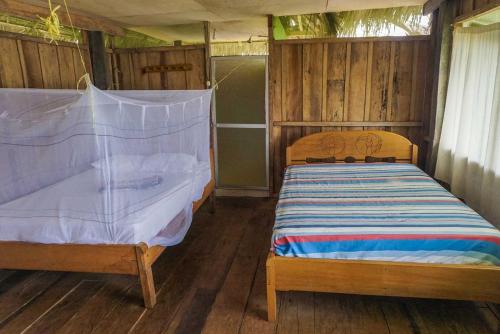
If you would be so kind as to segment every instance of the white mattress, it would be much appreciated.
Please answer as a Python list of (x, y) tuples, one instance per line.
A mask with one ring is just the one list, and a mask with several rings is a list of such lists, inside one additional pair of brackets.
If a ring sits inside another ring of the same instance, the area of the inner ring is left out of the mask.
[[(162, 175), (163, 181), (157, 186), (140, 190), (117, 190), (113, 192), (111, 204), (112, 208), (105, 210), (103, 206), (110, 206), (110, 200), (105, 198), (106, 192), (98, 192), (99, 186), (95, 178), (96, 169), (91, 169), (13, 201), (0, 205), (0, 241), (18, 241), (42, 243), (121, 244), (135, 244), (141, 242), (152, 244), (160, 243), (162, 233), (173, 234), (175, 229), (188, 228), (182, 226), (184, 209), (194, 201), (200, 198), (204, 188), (210, 179), (210, 169), (207, 163), (198, 167), (195, 180), (187, 174), (178, 173)], [(102, 212), (111, 212), (107, 216)]]

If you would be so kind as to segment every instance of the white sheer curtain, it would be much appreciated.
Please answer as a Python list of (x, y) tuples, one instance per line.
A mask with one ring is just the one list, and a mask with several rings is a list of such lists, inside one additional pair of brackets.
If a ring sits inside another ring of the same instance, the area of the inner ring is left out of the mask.
[(490, 222), (500, 227), (500, 35), (500, 23), (483, 27), (456, 28), (454, 35), (450, 76), (444, 117), (436, 168), (435, 177), (450, 184), (453, 193), (464, 200)]

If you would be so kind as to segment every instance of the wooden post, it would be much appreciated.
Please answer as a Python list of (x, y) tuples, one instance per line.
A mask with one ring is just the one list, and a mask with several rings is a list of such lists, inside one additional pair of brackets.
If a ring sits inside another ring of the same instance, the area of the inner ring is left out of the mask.
[(140, 243), (136, 248), (136, 255), (139, 275), (143, 296), (145, 307), (150, 309), (154, 307), (156, 303), (156, 295), (151, 264), (148, 260), (147, 255), (148, 247), (145, 243)]
[(204, 31), (205, 53), (205, 72), (206, 84), (206, 88), (210, 88), (212, 86), (211, 81), (212, 80), (211, 75), (211, 48), (210, 27), (210, 22), (206, 21), (204, 23)]
[[(204, 31), (205, 53), (205, 85), (207, 89), (212, 88), (212, 79), (211, 56), (211, 36), (210, 31), (211, 27), (210, 22), (206, 21), (204, 23)], [(210, 109), (210, 147), (213, 151), (215, 142), (214, 138), (216, 129), (215, 128), (214, 119), (215, 121), (214, 112), (211, 104)], [(210, 195), (209, 201), (210, 207), (209, 209), (210, 213), (215, 213), (215, 200), (216, 202), (215, 188)], [(215, 163), (212, 160), (211, 163)], [(213, 157), (212, 153), (211, 160)], [(214, 168), (211, 169), (214, 171)]]
[(268, 256), (266, 263), (267, 298), (268, 316), (268, 321), (275, 321), (277, 316), (276, 290), (275, 279), (275, 266), (274, 259), (275, 255), (271, 252)]
[(93, 77), (94, 85), (100, 89), (108, 89), (111, 83), (109, 82), (107, 74), (108, 72), (107, 66), (108, 67), (107, 57), (104, 40), (104, 36), (103, 32), (97, 31), (87, 31), (88, 38), (89, 48), (91, 59)]
[(115, 51), (115, 47), (113, 39), (111, 39), (111, 45), (112, 55), (111, 53), (112, 61), (112, 89), (116, 90), (120, 90), (120, 71), (119, 69), (117, 55)]
[(273, 128), (274, 116), (273, 105), (272, 101), (274, 92), (271, 91), (271, 87), (275, 87), (272, 82), (273, 79), (271, 73), (272, 73), (273, 63), (274, 40), (273, 29), (273, 15), (267, 15), (268, 35), (268, 52), (269, 56), (267, 57), (268, 77), (267, 87), (268, 105), (268, 131), (269, 131), (268, 135), (269, 141), (268, 145), (269, 149), (268, 151), (269, 159), (269, 180), (270, 194), (275, 194), (277, 191), (274, 186), (274, 165), (275, 157)]

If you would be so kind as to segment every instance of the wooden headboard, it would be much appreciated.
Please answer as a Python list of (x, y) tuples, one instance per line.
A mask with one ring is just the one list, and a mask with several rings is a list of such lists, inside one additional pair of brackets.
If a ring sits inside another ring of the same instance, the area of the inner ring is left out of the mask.
[(287, 148), (286, 155), (287, 166), (292, 165), (306, 164), (306, 158), (326, 158), (334, 156), (338, 162), (342, 162), (347, 157), (351, 156), (355, 158), (357, 162), (364, 162), (366, 156), (380, 157), (395, 157), (397, 162), (417, 164), (418, 158), (418, 146), (414, 144), (406, 138), (398, 134), (384, 131), (346, 131), (344, 132), (323, 132), (310, 135), (300, 138), (293, 144)]

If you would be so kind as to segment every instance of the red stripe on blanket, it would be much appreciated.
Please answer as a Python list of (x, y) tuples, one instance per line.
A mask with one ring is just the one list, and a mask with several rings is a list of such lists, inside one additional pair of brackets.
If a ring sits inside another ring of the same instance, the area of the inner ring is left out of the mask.
[(378, 234), (376, 235), (318, 235), (296, 236), (289, 236), (280, 238), (274, 241), (274, 245), (282, 245), (292, 243), (313, 242), (336, 241), (365, 240), (421, 240), (444, 239), (469, 240), (473, 240), (491, 242), (500, 245), (500, 237), (492, 236), (466, 235), (448, 235), (444, 234), (426, 235), (394, 234)]

